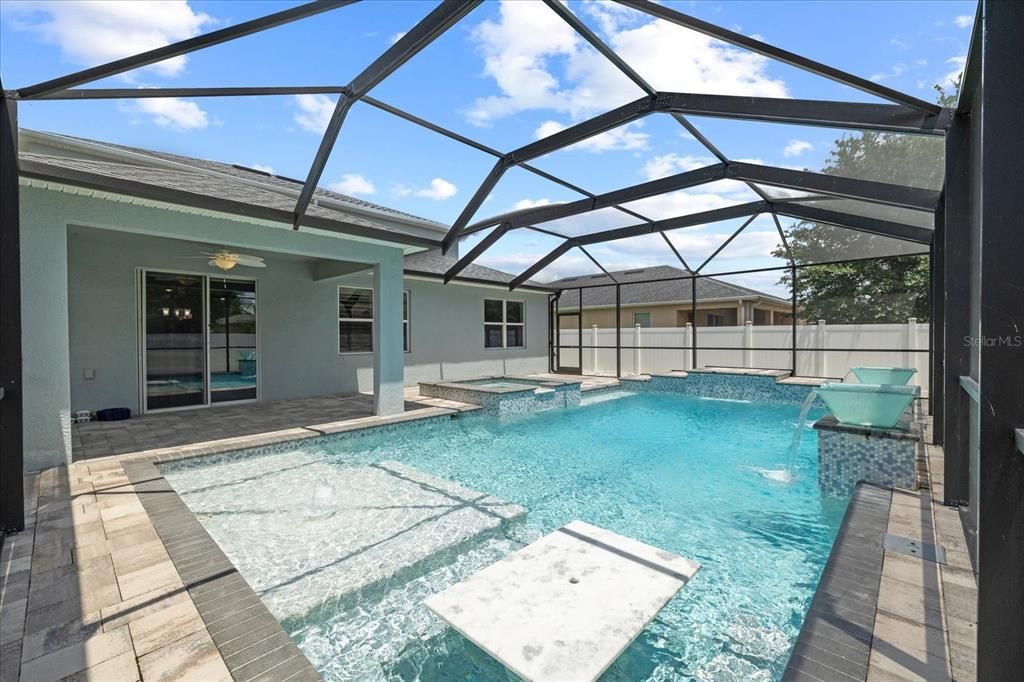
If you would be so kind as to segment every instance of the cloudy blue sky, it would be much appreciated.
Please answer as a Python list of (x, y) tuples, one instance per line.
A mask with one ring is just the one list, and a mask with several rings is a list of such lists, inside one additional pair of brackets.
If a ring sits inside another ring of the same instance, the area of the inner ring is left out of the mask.
[[(505, 152), (643, 94), (542, 4), (531, 0), (489, 0), (371, 93), (378, 98)], [(933, 84), (948, 85), (962, 70), (976, 4), (970, 1), (866, 2), (757, 1), (667, 2), (679, 10), (926, 99), (934, 99)], [(304, 179), (334, 102), (329, 96), (296, 97), (24, 103), (19, 111), (23, 126), (251, 166)], [(286, 8), (291, 2), (173, 0), (165, 2), (4, 0), (0, 5), (0, 70), (5, 88), (15, 88)], [(435, 5), (429, 0), (367, 0), (332, 12), (91, 84), (110, 87), (344, 84)], [(494, 163), (489, 156), (362, 104), (350, 113), (321, 182), (333, 189), (450, 224)], [(871, 96), (605, 1), (570, 0), (568, 6), (660, 90), (877, 102)], [(705, 149), (669, 117), (650, 117), (538, 160), (536, 164), (596, 193), (714, 162)], [(693, 123), (729, 157), (780, 166), (819, 169), (840, 130), (695, 118)], [(577, 199), (579, 195), (516, 168), (506, 175), (475, 217), (479, 218), (520, 207)], [(724, 182), (635, 203), (632, 207), (655, 219), (752, 200), (743, 185)], [(770, 265), (777, 237), (770, 220), (758, 219), (718, 257), (708, 271), (721, 272)], [(609, 270), (676, 262), (661, 240), (651, 237), (606, 244), (591, 251)], [(518, 273), (559, 241), (530, 231), (503, 237), (483, 262)], [(694, 267), (726, 239), (737, 224), (721, 223), (678, 231), (671, 238)], [(635, 219), (608, 210), (592, 217), (544, 226), (574, 234), (635, 223)], [(572, 252), (542, 274), (546, 278), (595, 270), (582, 254)], [(736, 278), (749, 285), (772, 290), (777, 275), (770, 273)]]

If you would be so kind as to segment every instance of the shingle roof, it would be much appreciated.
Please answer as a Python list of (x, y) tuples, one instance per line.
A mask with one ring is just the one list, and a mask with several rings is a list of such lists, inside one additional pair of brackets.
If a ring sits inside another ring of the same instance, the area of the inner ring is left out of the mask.
[[(303, 185), (303, 181), (272, 174), (243, 166), (187, 156), (61, 134), (41, 133), (58, 142), (62, 139), (104, 147), (189, 166), (195, 168), (236, 177), (244, 181), (255, 181), (285, 192), (297, 192)], [(320, 187), (314, 191), (314, 197), (323, 197), (358, 207), (386, 213), (447, 229), (447, 225), (392, 208), (370, 202)], [(140, 167), (126, 162), (120, 162), (125, 165)]]
[[(615, 280), (624, 285), (620, 290), (621, 305), (637, 305), (689, 301), (692, 295), (691, 279), (679, 279), (664, 281), (648, 281), (667, 278), (688, 277), (691, 273), (684, 269), (668, 266), (651, 267), (611, 272), (614, 280), (607, 275), (590, 275), (560, 279), (550, 282), (547, 286), (563, 290), (558, 302), (561, 308), (579, 306), (579, 287), (600, 287), (583, 290), (583, 306), (615, 306)], [(765, 293), (709, 277), (702, 277), (697, 280), (697, 300), (719, 299), (758, 296), (785, 304), (789, 302)]]
[[(432, 250), (405, 256), (405, 270), (407, 274), (420, 274), (430, 276), (443, 276), (448, 269), (457, 262), (457, 258), (447, 255), (442, 255), (438, 250)], [(461, 280), (491, 282), (505, 284), (510, 283), (515, 276), (505, 272), (474, 264), (470, 264), (455, 278)], [(548, 285), (529, 280), (522, 286), (528, 288), (551, 289)]]

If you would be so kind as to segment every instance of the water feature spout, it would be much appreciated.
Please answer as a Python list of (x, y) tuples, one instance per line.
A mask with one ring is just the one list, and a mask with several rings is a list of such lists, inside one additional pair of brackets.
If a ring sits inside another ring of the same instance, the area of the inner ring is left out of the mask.
[(791, 483), (795, 480), (796, 458), (802, 438), (802, 434), (806, 427), (807, 416), (817, 396), (817, 389), (812, 389), (808, 393), (802, 405), (790, 445), (787, 451), (785, 469), (762, 470), (758, 472), (766, 478), (783, 483)]

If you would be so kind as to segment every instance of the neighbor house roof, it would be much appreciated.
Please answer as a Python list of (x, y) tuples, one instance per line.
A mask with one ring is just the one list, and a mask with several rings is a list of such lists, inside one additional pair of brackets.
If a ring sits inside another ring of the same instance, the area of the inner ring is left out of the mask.
[[(438, 249), (411, 254), (405, 257), (405, 273), (411, 275), (420, 275), (435, 278), (441, 278), (458, 260), (451, 255), (442, 255)], [(471, 282), (508, 284), (513, 280), (514, 275), (501, 271), (471, 263), (454, 279)], [(551, 286), (529, 280), (518, 288), (530, 288), (548, 291), (552, 290)]]
[[(605, 274), (580, 276), (561, 279), (550, 282), (546, 286), (563, 290), (558, 301), (561, 308), (579, 306), (579, 287), (600, 287), (583, 289), (583, 307), (614, 306), (616, 300), (615, 283), (620, 283), (620, 305), (637, 305), (684, 302), (692, 299), (692, 279), (668, 279), (691, 276), (691, 271), (669, 266), (650, 267), (610, 272), (611, 277)], [(756, 298), (790, 306), (790, 301), (745, 287), (709, 277), (699, 277), (697, 281), (697, 300), (745, 299)]]
[[(21, 176), (42, 180), (278, 222), (290, 223), (301, 183), (245, 167), (62, 135), (25, 130), (20, 133), (28, 143), (18, 156)], [(356, 236), (430, 247), (437, 245), (446, 228), (443, 224), (324, 189), (318, 189), (302, 223), (307, 226)], [(72, 153), (53, 153), (53, 147), (67, 147)], [(33, 142), (41, 150), (31, 152)]]

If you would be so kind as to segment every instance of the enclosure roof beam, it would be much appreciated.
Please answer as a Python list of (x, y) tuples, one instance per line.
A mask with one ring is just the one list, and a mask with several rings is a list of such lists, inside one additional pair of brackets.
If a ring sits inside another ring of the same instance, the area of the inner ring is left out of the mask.
[(770, 209), (770, 202), (756, 201), (655, 221), (650, 224), (643, 224), (613, 229), (577, 237), (572, 240), (579, 245), (588, 245), (683, 228), (750, 216)]
[[(656, 94), (656, 90), (637, 72), (559, 0), (544, 0), (547, 5), (608, 60), (636, 85), (650, 95)], [(671, 116), (681, 125), (703, 146), (720, 161), (724, 163), (727, 159), (716, 146), (689, 122), (682, 114), (675, 113)], [(765, 200), (770, 199), (761, 189), (751, 183), (746, 183), (749, 188)]]
[(346, 86), (267, 86), (152, 88), (78, 88), (61, 90), (31, 98), (38, 100), (81, 100), (122, 99), (200, 97), (270, 96), (308, 94), (339, 94), (346, 91)]
[(773, 202), (772, 207), (779, 214), (811, 222), (823, 223), (872, 234), (923, 244), (930, 244), (932, 240), (933, 230), (917, 226), (872, 218), (795, 203), (783, 202)]
[(565, 129), (517, 149), (507, 154), (499, 161), (481, 184), (445, 236), (442, 249), (446, 254), (462, 234), (470, 219), (508, 168), (515, 166), (579, 142), (651, 113), (654, 109), (654, 96), (646, 96)]
[(512, 280), (509, 285), (509, 291), (513, 290), (517, 288), (538, 272), (549, 265), (572, 248), (576, 246), (572, 240), (567, 240), (554, 248), (554, 249)]
[(756, 219), (759, 214), (756, 213), (743, 222), (739, 228), (709, 256), (704, 260), (694, 273), (698, 274), (722, 251), (749, 225)]
[(392, 73), (411, 59), (475, 8), (483, 0), (445, 0), (391, 46), (371, 64), (354, 78), (338, 100), (294, 209), (293, 228), (298, 229), (318, 184), (347, 114), (354, 103)]
[(467, 234), (501, 223), (514, 227), (547, 222), (609, 207), (618, 203), (626, 203), (678, 190), (705, 184), (723, 179), (727, 176), (727, 167), (723, 164), (714, 164), (601, 194), (594, 197), (560, 204), (553, 204), (516, 211), (480, 221), (466, 228)]
[(795, 263), (787, 238), (779, 220), (777, 214), (774, 210), (770, 213), (772, 217), (786, 254), (787, 258), (791, 264)]
[(937, 114), (940, 109), (936, 105), (872, 81), (796, 54), (756, 39), (704, 21), (649, 0), (616, 0), (621, 4), (683, 27), (779, 61), (882, 98), (928, 114)]
[[(499, 159), (503, 157), (503, 153), (479, 142), (391, 105), (369, 96), (364, 96), (360, 101), (410, 122), (464, 144)], [(585, 196), (593, 198), (596, 194), (554, 175), (526, 163), (520, 163), (518, 166), (531, 173)], [(651, 219), (635, 211), (617, 205), (612, 208), (643, 221), (650, 222)]]
[(937, 113), (923, 113), (908, 106), (888, 104), (860, 103), (824, 100), (810, 100), (722, 95), (715, 94), (662, 92), (658, 95), (656, 108), (661, 111), (712, 117), (825, 127), (872, 130), (895, 133), (944, 135), (950, 121), (950, 109), (940, 108)]
[(755, 182), (761, 184), (872, 202), (932, 212), (938, 207), (940, 192), (932, 190), (806, 171), (795, 170), (741, 162), (730, 162), (726, 172), (728, 177)]
[(18, 89), (18, 96), (23, 99), (31, 99), (81, 85), (202, 49), (266, 30), (301, 19), (351, 4), (357, 0), (318, 0), (158, 48), (113, 61), (50, 80)]
[(627, 238), (743, 217), (752, 216), (770, 209), (770, 203), (762, 201), (758, 201), (655, 221), (649, 223), (614, 229), (569, 239), (558, 246), (511, 281), (510, 290), (517, 288), (538, 272), (574, 247), (580, 247)]
[[(527, 209), (485, 220), (467, 229), (466, 233), (477, 232), (497, 223), (497, 227), (454, 264), (445, 274), (445, 282), (449, 281), (475, 260), (509, 231), (516, 228), (572, 216), (608, 207), (621, 202), (628, 202), (725, 178), (725, 164), (717, 164), (685, 172), (577, 201)], [(653, 225), (659, 222), (647, 220), (646, 224)]]
[(602, 271), (602, 273), (611, 279), (614, 283), (619, 284), (618, 280), (605, 268), (583, 246), (580, 246), (579, 249), (592, 263)]
[(636, 85), (650, 95), (654, 95), (657, 91), (624, 60), (559, 0), (544, 0), (545, 4), (569, 25), (594, 48), (617, 68)]

